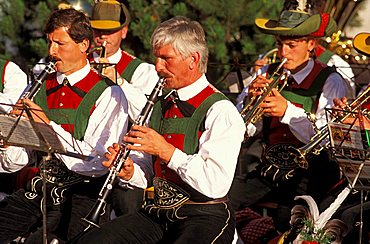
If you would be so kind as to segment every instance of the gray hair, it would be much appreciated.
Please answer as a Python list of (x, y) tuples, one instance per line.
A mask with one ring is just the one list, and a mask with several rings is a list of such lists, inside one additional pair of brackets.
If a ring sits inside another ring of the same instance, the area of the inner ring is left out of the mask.
[(201, 73), (205, 73), (207, 69), (208, 55), (208, 49), (204, 31), (202, 27), (199, 22), (191, 20), (188, 18), (181, 16), (177, 16), (161, 23), (154, 31), (151, 38), (151, 43), (153, 50), (155, 50), (168, 44), (171, 44), (173, 48), (181, 54), (183, 58), (189, 57), (193, 52), (198, 51), (200, 54), (200, 61), (198, 64), (198, 68)]

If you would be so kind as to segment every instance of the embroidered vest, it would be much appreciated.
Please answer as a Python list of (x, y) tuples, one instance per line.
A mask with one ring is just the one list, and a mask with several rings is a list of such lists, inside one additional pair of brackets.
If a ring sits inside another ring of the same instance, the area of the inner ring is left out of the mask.
[[(35, 97), (34, 100), (45, 112), (48, 118), (59, 124), (67, 131), (73, 134), (74, 138), (81, 140), (84, 136), (88, 123), (90, 115), (94, 110), (96, 101), (107, 87), (114, 85), (109, 79), (104, 79), (102, 80), (95, 70), (91, 69), (87, 76), (72, 86), (61, 86), (59, 89), (55, 89), (59, 84), (56, 79), (56, 73), (51, 74), (43, 84), (40, 90)], [(72, 89), (77, 89), (85, 94), (82, 97)]]
[[(142, 63), (143, 63), (143, 61), (128, 53), (122, 50), (121, 52), (122, 54), (121, 58), (117, 64), (116, 65), (116, 69), (119, 74), (126, 80), (130, 82), (132, 78), (133, 74), (138, 66)], [(94, 62), (93, 56), (91, 55), (90, 54), (88, 58), (90, 62), (90, 63)]]
[[(331, 73), (335, 72), (334, 68), (326, 66), (325, 64), (315, 61), (313, 69), (303, 81), (301, 84), (295, 84), (287, 86), (281, 91), (281, 95), (296, 106), (304, 109), (305, 111), (315, 113), (317, 109), (319, 99), (324, 85), (327, 78)], [(271, 146), (280, 143), (287, 143), (299, 146), (303, 145), (291, 132), (288, 125), (280, 123), (278, 117), (264, 117), (264, 124), (269, 126), (264, 126), (264, 135), (267, 140), (268, 145)], [(271, 75), (277, 64), (274, 64), (269, 66), (268, 73)]]
[(4, 87), (5, 71), (6, 67), (9, 62), (9, 61), (1, 59), (0, 60), (0, 73), (1, 77), (0, 88), (0, 92), (3, 92)]
[[(193, 154), (198, 151), (199, 143), (199, 139), (204, 130), (204, 123), (206, 114), (210, 107), (216, 102), (220, 100), (227, 99), (223, 94), (215, 90), (212, 86), (208, 86), (202, 91), (194, 97), (190, 99), (186, 102), (194, 107), (194, 112), (184, 116), (180, 111), (177, 105), (174, 105), (166, 111), (163, 111), (166, 101), (163, 100), (163, 97), (155, 104), (150, 122), (152, 128), (162, 135), (163, 135), (166, 141), (188, 154)], [(189, 193), (193, 201), (206, 201), (210, 199), (197, 191), (181, 180), (177, 173), (168, 167), (158, 159), (154, 163), (155, 176), (165, 179), (177, 185)]]

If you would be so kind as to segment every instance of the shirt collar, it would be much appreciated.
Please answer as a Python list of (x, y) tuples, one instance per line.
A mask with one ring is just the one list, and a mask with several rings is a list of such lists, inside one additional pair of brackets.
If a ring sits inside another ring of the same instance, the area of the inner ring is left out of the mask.
[(303, 81), (308, 75), (312, 70), (314, 66), (314, 61), (311, 59), (310, 59), (305, 67), (296, 73), (291, 75), (297, 83), (297, 84), (301, 84)]
[(209, 84), (205, 75), (204, 73), (198, 80), (191, 84), (185, 87), (178, 89), (177, 92), (180, 100), (185, 101), (186, 101), (195, 96), (208, 86)]
[(69, 84), (73, 86), (75, 84), (87, 76), (87, 75), (90, 71), (90, 65), (87, 59), (86, 61), (86, 65), (81, 69), (67, 76), (63, 74), (58, 72), (57, 75), (57, 82), (60, 84), (62, 84), (65, 77), (67, 77)]

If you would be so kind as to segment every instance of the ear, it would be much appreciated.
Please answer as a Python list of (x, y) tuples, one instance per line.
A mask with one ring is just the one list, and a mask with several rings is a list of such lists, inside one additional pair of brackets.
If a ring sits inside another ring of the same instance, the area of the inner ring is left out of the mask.
[(308, 49), (310, 52), (315, 48), (317, 43), (315, 39), (309, 39), (308, 42)]
[(84, 52), (88, 52), (86, 51), (88, 50), (90, 45), (90, 41), (86, 39), (82, 41), (83, 42), (78, 43), (80, 50), (82, 53)]
[(122, 28), (121, 31), (121, 39), (125, 39), (128, 31), (128, 26), (126, 26)]
[(201, 57), (199, 52), (195, 52), (191, 54), (189, 58), (190, 58), (189, 68), (192, 69), (194, 69), (198, 67), (198, 62), (199, 64), (200, 60)]

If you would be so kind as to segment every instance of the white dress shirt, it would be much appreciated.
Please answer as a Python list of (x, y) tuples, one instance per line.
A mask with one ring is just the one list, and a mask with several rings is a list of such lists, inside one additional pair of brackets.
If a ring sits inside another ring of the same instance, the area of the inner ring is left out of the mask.
[[(13, 107), (8, 105), (14, 105), (20, 97), (24, 90), (27, 86), (27, 75), (22, 71), (18, 65), (10, 61), (9, 61), (5, 67), (3, 73), (3, 86), (4, 88), (2, 93), (0, 93), (0, 113), (8, 113)], [(28, 163), (28, 158), (25, 149), (19, 149), (15, 147), (8, 147), (7, 149), (0, 147), (0, 173), (8, 172), (14, 172), (18, 170)]]
[[(120, 142), (127, 130), (128, 116), (127, 112), (128, 106), (127, 101), (121, 89), (117, 86), (111, 86), (106, 89), (97, 100), (95, 104), (95, 108), (89, 119), (83, 141), (75, 140), (70, 133), (66, 131), (59, 125), (52, 121), (49, 123), (56, 132), (61, 142), (67, 151), (84, 155), (90, 157), (90, 160), (84, 160), (74, 157), (70, 157), (65, 155), (57, 154), (55, 155), (62, 160), (69, 169), (83, 175), (92, 176), (99, 176), (107, 173), (107, 169), (101, 164), (105, 159), (104, 154), (109, 146), (116, 142)], [(86, 60), (86, 66), (80, 70), (75, 72), (67, 77), (70, 84), (73, 85), (79, 81), (89, 73), (91, 67)], [(26, 151), (22, 148), (17, 148), (21, 152), (19, 157), (27, 157)], [(58, 83), (62, 83), (65, 76), (58, 73), (57, 78)], [(4, 151), (10, 158), (11, 150), (15, 150), (15, 147), (9, 147)], [(146, 184), (145, 176), (142, 183)], [(138, 152), (136, 157), (141, 157)]]
[[(129, 103), (129, 116), (134, 119), (139, 115), (146, 102), (146, 99), (138, 99), (138, 97), (143, 97), (150, 94), (157, 83), (159, 78), (153, 64), (143, 62), (136, 68), (134, 72), (130, 81), (126, 81), (120, 84), (123, 91)], [(122, 57), (122, 51), (120, 48), (116, 53), (111, 56), (107, 58), (109, 62), (114, 64), (119, 62)], [(98, 55), (94, 53), (94, 61), (98, 62)]]
[(0, 93), (0, 113), (8, 113), (13, 107), (8, 105), (14, 105), (20, 97), (22, 93), (27, 86), (27, 75), (22, 71), (18, 65), (10, 61), (5, 67), (4, 72), (4, 81), (3, 86), (4, 88), (2, 93)]
[[(229, 190), (233, 178), (241, 144), (244, 138), (245, 126), (241, 117), (233, 104), (227, 100), (221, 100), (212, 105), (206, 114), (205, 125), (205, 130), (202, 134), (199, 141), (199, 151), (195, 154), (189, 155), (178, 149), (176, 149), (169, 162), (168, 167), (175, 171), (181, 178), (185, 182), (206, 196), (213, 198), (217, 198), (225, 196)], [(179, 99), (185, 101), (193, 97), (209, 85), (209, 84), (204, 74), (200, 79), (188, 86), (177, 90)], [(153, 164), (149, 160), (148, 165)]]
[[(323, 87), (323, 90), (320, 96), (317, 110), (315, 115), (316, 117), (316, 123), (317, 128), (321, 128), (327, 124), (327, 121), (325, 113), (325, 108), (331, 108), (333, 105), (333, 99), (336, 98), (346, 96), (348, 91), (348, 87), (346, 83), (340, 75), (336, 73), (331, 73), (327, 79)], [(308, 143), (310, 139), (315, 133), (314, 127), (308, 119), (306, 114), (303, 108), (299, 108), (288, 101), (286, 111), (284, 115), (280, 120), (281, 123), (289, 125), (291, 131), (302, 143)], [(299, 84), (303, 81), (312, 70), (314, 65), (314, 63), (311, 59), (306, 66), (298, 72), (292, 75), (296, 82)], [(247, 133), (250, 137), (254, 135), (262, 129), (261, 120), (256, 125), (250, 124), (247, 127)], [(244, 97), (246, 97), (248, 93), (248, 87), (245, 87), (241, 94), (238, 96), (237, 105), (238, 111), (242, 109)], [(260, 74), (266, 74), (268, 66), (267, 65), (258, 70), (254, 77)]]

